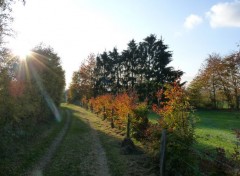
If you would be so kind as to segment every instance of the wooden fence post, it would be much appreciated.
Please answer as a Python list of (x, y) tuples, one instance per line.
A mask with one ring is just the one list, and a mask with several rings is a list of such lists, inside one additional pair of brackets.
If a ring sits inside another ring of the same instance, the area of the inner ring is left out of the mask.
[(107, 119), (106, 118), (106, 109), (104, 105), (103, 110), (103, 120)]
[(94, 112), (92, 110), (92, 103), (90, 103), (90, 112)]
[(114, 113), (114, 109), (112, 107), (111, 120), (111, 128), (114, 128), (114, 118), (113, 120)]
[(167, 141), (166, 134), (166, 129), (163, 129), (161, 138), (160, 155), (160, 166), (159, 164), (160, 168), (160, 176), (165, 176), (165, 166), (166, 150), (166, 139)]
[(127, 117), (128, 118), (127, 121), (127, 138), (130, 138), (130, 114), (128, 114)]

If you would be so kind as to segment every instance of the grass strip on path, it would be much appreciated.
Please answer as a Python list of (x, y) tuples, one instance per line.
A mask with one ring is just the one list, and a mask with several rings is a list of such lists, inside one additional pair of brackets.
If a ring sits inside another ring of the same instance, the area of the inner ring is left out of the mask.
[(73, 118), (71, 125), (67, 134), (61, 144), (55, 156), (47, 169), (43, 175), (59, 175), (57, 176), (66, 175), (70, 176), (72, 175), (85, 176), (90, 175), (109, 176), (108, 168), (105, 157), (105, 153), (101, 151), (101, 145), (97, 136), (96, 132), (91, 128), (89, 123), (87, 119), (84, 119), (85, 115), (81, 110), (75, 109), (71, 105), (67, 106), (72, 110), (72, 114)]

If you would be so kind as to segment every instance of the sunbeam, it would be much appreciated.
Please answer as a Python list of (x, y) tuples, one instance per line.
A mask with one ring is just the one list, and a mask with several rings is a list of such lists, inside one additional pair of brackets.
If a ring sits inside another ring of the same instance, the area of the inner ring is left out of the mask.
[(51, 110), (54, 115), (55, 119), (59, 122), (61, 121), (61, 116), (58, 109), (55, 104), (51, 97), (50, 97), (48, 93), (45, 89), (39, 76), (35, 69), (34, 69), (31, 67), (30, 66), (31, 72), (36, 82), (39, 89), (47, 104)]
[(51, 97), (50, 97), (48, 92), (47, 92), (37, 71), (38, 70), (44, 69), (49, 71), (52, 73), (54, 73), (51, 69), (47, 67), (45, 63), (38, 58), (42, 58), (45, 59), (45, 57), (35, 52), (31, 52), (31, 55), (27, 56), (25, 60), (21, 60), (18, 62), (20, 62), (18, 70), (18, 76), (19, 80), (27, 80), (25, 81), (32, 82), (29, 80), (33, 79), (36, 83), (39, 90), (41, 94), (44, 98), (48, 106), (54, 115), (55, 119), (59, 122), (61, 121), (61, 117), (57, 107)]

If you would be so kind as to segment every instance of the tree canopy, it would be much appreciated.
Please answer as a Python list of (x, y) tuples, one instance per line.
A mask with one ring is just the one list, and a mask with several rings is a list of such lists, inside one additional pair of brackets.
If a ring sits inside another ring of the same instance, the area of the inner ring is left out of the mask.
[(16, 56), (16, 58), (11, 57), (11, 55), (7, 55), (3, 57), (6, 61), (7, 65), (1, 62), (0, 77), (0, 121), (3, 126), (10, 123), (20, 126), (26, 121), (31, 122), (33, 126), (39, 122), (43, 122), (53, 118), (54, 117), (59, 120), (58, 107), (60, 103), (65, 85), (65, 74), (60, 63), (60, 59), (51, 47), (36, 46), (32, 51), (30, 55), (24, 60), (19, 60)]
[[(151, 34), (143, 40), (144, 41), (137, 44), (135, 40), (131, 40), (127, 45), (127, 48), (120, 53), (115, 47), (112, 51), (105, 51), (95, 56), (91, 55), (86, 62), (81, 65), (78, 71), (74, 72), (72, 82), (69, 89), (69, 100), (72, 101), (78, 100), (85, 94), (89, 99), (92, 95), (96, 96), (108, 93), (116, 94), (124, 92), (135, 91), (138, 93), (140, 99), (143, 100), (147, 98), (152, 100), (156, 91), (166, 83), (174, 82), (178, 78), (182, 76), (183, 72), (179, 70), (175, 70), (174, 68), (169, 66), (169, 64), (172, 60), (172, 53), (162, 39), (157, 39), (156, 36)], [(88, 94), (83, 90), (86, 88), (86, 82), (88, 82)], [(92, 63), (88, 61), (92, 57)], [(88, 81), (85, 81), (87, 77)]]
[(188, 89), (190, 94), (192, 103), (197, 107), (201, 107), (224, 108), (232, 108), (239, 109), (239, 103), (240, 71), (240, 57), (239, 52), (235, 52), (222, 58), (219, 54), (212, 54), (206, 59), (205, 63), (201, 69), (200, 69), (198, 74), (190, 84)]

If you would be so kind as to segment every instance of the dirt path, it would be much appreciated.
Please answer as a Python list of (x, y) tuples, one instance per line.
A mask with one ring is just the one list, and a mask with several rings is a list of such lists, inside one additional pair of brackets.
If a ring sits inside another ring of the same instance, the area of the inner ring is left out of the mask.
[(69, 110), (66, 110), (67, 115), (67, 119), (65, 124), (61, 131), (59, 133), (53, 141), (50, 146), (46, 153), (45, 153), (39, 161), (33, 168), (31, 171), (26, 174), (26, 175), (31, 176), (41, 176), (43, 175), (43, 171), (46, 166), (47, 166), (54, 154), (54, 153), (61, 142), (69, 127), (70, 126), (71, 118)]
[[(111, 170), (115, 170), (113, 175), (135, 176), (157, 176), (154, 172), (155, 167), (144, 152), (140, 152), (139, 154), (133, 154), (125, 155), (121, 150), (121, 143), (123, 140), (126, 134), (126, 132), (121, 131), (116, 128), (112, 128), (110, 124), (111, 123), (105, 120), (104, 122), (100, 117), (93, 116), (89, 114), (92, 114), (88, 112), (88, 118), (91, 123), (92, 129), (96, 129), (101, 137), (100, 140), (106, 144), (103, 146), (108, 148), (106, 149), (108, 153), (114, 153), (110, 159), (111, 166)], [(117, 171), (116, 167), (119, 167), (119, 170)]]
[(149, 175), (153, 176), (156, 174), (152, 174), (152, 166), (148, 164), (146, 155), (144, 153), (135, 155), (124, 155), (121, 151), (121, 142), (126, 134), (116, 128), (112, 129), (108, 121), (104, 121), (99, 117), (77, 106), (64, 104), (64, 106), (68, 111), (67, 122), (61, 131), (52, 143), (45, 155), (41, 159), (28, 175), (41, 176), (50, 176), (54, 175), (63, 176), (67, 175), (70, 176), (79, 176), (83, 175), (94, 176), (108, 176), (112, 175), (137, 176), (142, 176)]
[[(65, 125), (53, 141), (46, 153), (42, 156), (38, 163), (33, 167), (34, 168), (25, 175), (30, 176), (57, 175), (65, 175), (65, 172), (67, 172), (71, 175), (110, 176), (110, 174), (107, 162), (106, 154), (102, 146), (97, 132), (93, 126), (93, 119), (89, 119), (87, 114), (78, 109), (66, 109), (67, 115), (67, 119)], [(61, 171), (64, 170), (64, 172)]]
[[(143, 176), (147, 175), (151, 176), (155, 176), (155, 173), (153, 173), (153, 167), (149, 161), (149, 158), (145, 154), (140, 152), (139, 154), (128, 155), (122, 154), (121, 147), (121, 142), (125, 136), (125, 132), (120, 131), (115, 128), (111, 128), (110, 122), (104, 121), (99, 117), (97, 117), (88, 111), (81, 110), (82, 113), (81, 118), (89, 124), (91, 128), (92, 132), (91, 137), (94, 142), (93, 146), (98, 153), (96, 156), (98, 163), (102, 163), (101, 169), (106, 169), (105, 171), (101, 170), (95, 175), (107, 175), (107, 170), (109, 170), (107, 167), (107, 163), (110, 164), (111, 171), (113, 172), (113, 175), (136, 176)], [(106, 158), (106, 152), (108, 153), (108, 158)], [(119, 166), (119, 170), (115, 169)], [(104, 148), (106, 151), (104, 153)], [(103, 145), (100, 143), (103, 142)]]
[(86, 116), (82, 116), (82, 118), (88, 125), (89, 123), (90, 128), (91, 128), (90, 132), (90, 136), (92, 140), (92, 147), (91, 145), (92, 152), (91, 154), (94, 159), (95, 157), (96, 163), (95, 167), (96, 175), (101, 176), (110, 176), (109, 167), (108, 169), (106, 154), (101, 144), (99, 139), (98, 134), (94, 128), (93, 123), (94, 123), (90, 118), (90, 121), (88, 117), (87, 119)]

